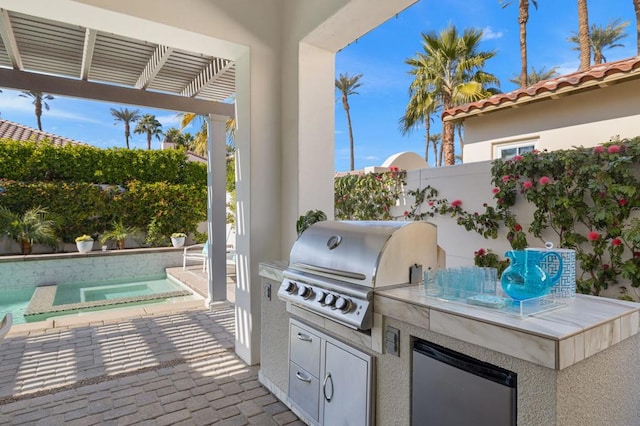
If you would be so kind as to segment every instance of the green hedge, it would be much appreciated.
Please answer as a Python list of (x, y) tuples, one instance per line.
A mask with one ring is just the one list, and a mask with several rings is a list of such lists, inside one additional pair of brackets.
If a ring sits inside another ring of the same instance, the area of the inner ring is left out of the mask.
[(155, 232), (166, 237), (175, 232), (194, 232), (199, 222), (206, 220), (207, 189), (205, 185), (179, 185), (162, 182), (148, 183), (137, 181), (129, 182), (125, 187), (82, 183), (52, 182), (19, 182), (0, 179), (0, 204), (20, 214), (32, 207), (40, 206), (48, 208), (58, 222), (58, 237), (65, 242), (73, 242), (76, 237), (86, 233), (95, 237), (109, 229), (114, 220), (121, 220), (128, 226), (135, 226), (145, 232), (153, 222)]
[(164, 181), (173, 184), (196, 185), (206, 185), (207, 172), (205, 163), (188, 162), (183, 150), (131, 150), (118, 148), (102, 149), (86, 145), (66, 145), (62, 147), (56, 146), (49, 142), (26, 142), (0, 139), (0, 178), (24, 182), (35, 182), (39, 181), (50, 182), (79, 182), (121, 185), (134, 181), (151, 183)]

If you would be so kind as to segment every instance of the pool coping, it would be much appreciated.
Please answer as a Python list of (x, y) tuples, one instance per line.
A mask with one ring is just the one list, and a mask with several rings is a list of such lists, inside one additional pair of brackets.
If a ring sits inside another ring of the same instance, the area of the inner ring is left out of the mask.
[[(62, 328), (70, 328), (91, 325), (100, 325), (117, 322), (126, 319), (132, 319), (169, 314), (173, 314), (187, 311), (200, 310), (207, 310), (206, 300), (202, 299), (175, 302), (156, 305), (126, 307), (110, 310), (83, 312), (73, 315), (66, 315), (32, 323), (14, 324), (6, 336), (33, 335), (46, 333), (49, 331), (56, 331)], [(218, 302), (218, 304), (227, 304), (232, 305), (228, 302)]]

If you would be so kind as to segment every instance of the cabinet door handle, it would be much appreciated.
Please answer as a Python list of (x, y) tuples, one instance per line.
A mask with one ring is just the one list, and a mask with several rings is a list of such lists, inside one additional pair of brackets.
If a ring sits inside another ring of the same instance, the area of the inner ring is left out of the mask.
[[(331, 402), (332, 399), (334, 394), (333, 380), (332, 379), (331, 373), (327, 373), (323, 381), (323, 395), (325, 399), (327, 402)], [(330, 381), (331, 387), (331, 395), (327, 397), (327, 385)]]
[(298, 339), (302, 341), (311, 342), (312, 342), (312, 338), (309, 336), (300, 332), (298, 332), (297, 335)]
[(304, 382), (306, 382), (311, 383), (311, 379), (310, 377), (306, 377), (301, 374), (301, 372), (297, 371), (296, 373), (296, 377), (300, 380)]

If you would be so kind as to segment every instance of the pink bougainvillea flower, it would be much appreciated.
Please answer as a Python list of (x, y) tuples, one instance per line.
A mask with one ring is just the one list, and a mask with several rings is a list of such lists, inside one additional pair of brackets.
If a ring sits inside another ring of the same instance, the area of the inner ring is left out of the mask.
[(542, 185), (547, 185), (550, 181), (549, 177), (545, 176), (543, 176), (539, 179), (539, 183)]
[(512, 159), (514, 160), (512, 161), (519, 161), (523, 159), (523, 156), (519, 155), (515, 155)]
[(600, 233), (599, 233), (595, 231), (592, 231), (588, 233), (587, 238), (591, 241), (597, 241), (600, 237)]
[(433, 207), (434, 205), (434, 201), (429, 201), (428, 204), (429, 207)]
[(523, 230), (522, 226), (520, 224), (516, 223), (514, 226), (514, 231), (518, 232)]
[(451, 206), (455, 208), (459, 207), (460, 205), (461, 207), (462, 201), (460, 200), (455, 200), (451, 202)]
[(610, 267), (610, 265), (608, 264), (602, 264), (602, 269), (604, 270), (608, 270)]
[(505, 184), (510, 180), (510, 176), (508, 175), (504, 175), (503, 177), (502, 175), (502, 180)]
[(618, 199), (618, 204), (621, 206), (625, 206), (627, 204), (627, 200), (623, 198), (619, 200)]
[(408, 211), (404, 211), (404, 216), (408, 216), (409, 214), (409, 212)]
[(499, 193), (500, 191), (500, 189), (496, 187), (495, 186), (492, 190), (492, 192), (494, 195)]
[(524, 182), (523, 183), (522, 185), (524, 189), (528, 189), (532, 188), (533, 184), (531, 181), (528, 180)]
[(389, 168), (391, 170), (389, 171), (396, 172), (399, 170), (398, 167), (393, 166)]
[(618, 145), (612, 145), (608, 147), (607, 150), (608, 153), (611, 154), (619, 153), (621, 151), (621, 147)]
[(622, 243), (621, 239), (617, 238), (614, 238), (611, 243), (614, 246), (618, 246), (622, 244)]
[(473, 254), (476, 256), (484, 256), (486, 254), (486, 250), (482, 248), (480, 249)]
[(593, 148), (593, 153), (596, 154), (600, 154), (604, 152), (604, 147), (600, 145)]

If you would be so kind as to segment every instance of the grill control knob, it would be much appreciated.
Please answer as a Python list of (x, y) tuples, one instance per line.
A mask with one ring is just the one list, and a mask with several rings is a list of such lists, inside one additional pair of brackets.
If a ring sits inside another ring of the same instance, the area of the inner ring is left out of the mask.
[(302, 288), (301, 286), (297, 294), (305, 299), (308, 299), (312, 297), (314, 294), (313, 290), (311, 287), (307, 286), (303, 286)]
[(318, 299), (318, 302), (322, 304), (326, 304), (326, 298), (329, 293), (324, 291), (322, 291)]
[(340, 310), (344, 313), (346, 313), (350, 311), (353, 305), (352, 301), (350, 299), (342, 297), (339, 297), (335, 303), (335, 307)]
[(293, 281), (287, 281), (286, 288), (285, 286), (285, 291), (290, 294), (292, 294), (296, 292), (297, 290), (297, 284)]
[(324, 299), (324, 304), (330, 306), (331, 306), (335, 303), (336, 299), (336, 297), (334, 294), (328, 293), (327, 293)]

